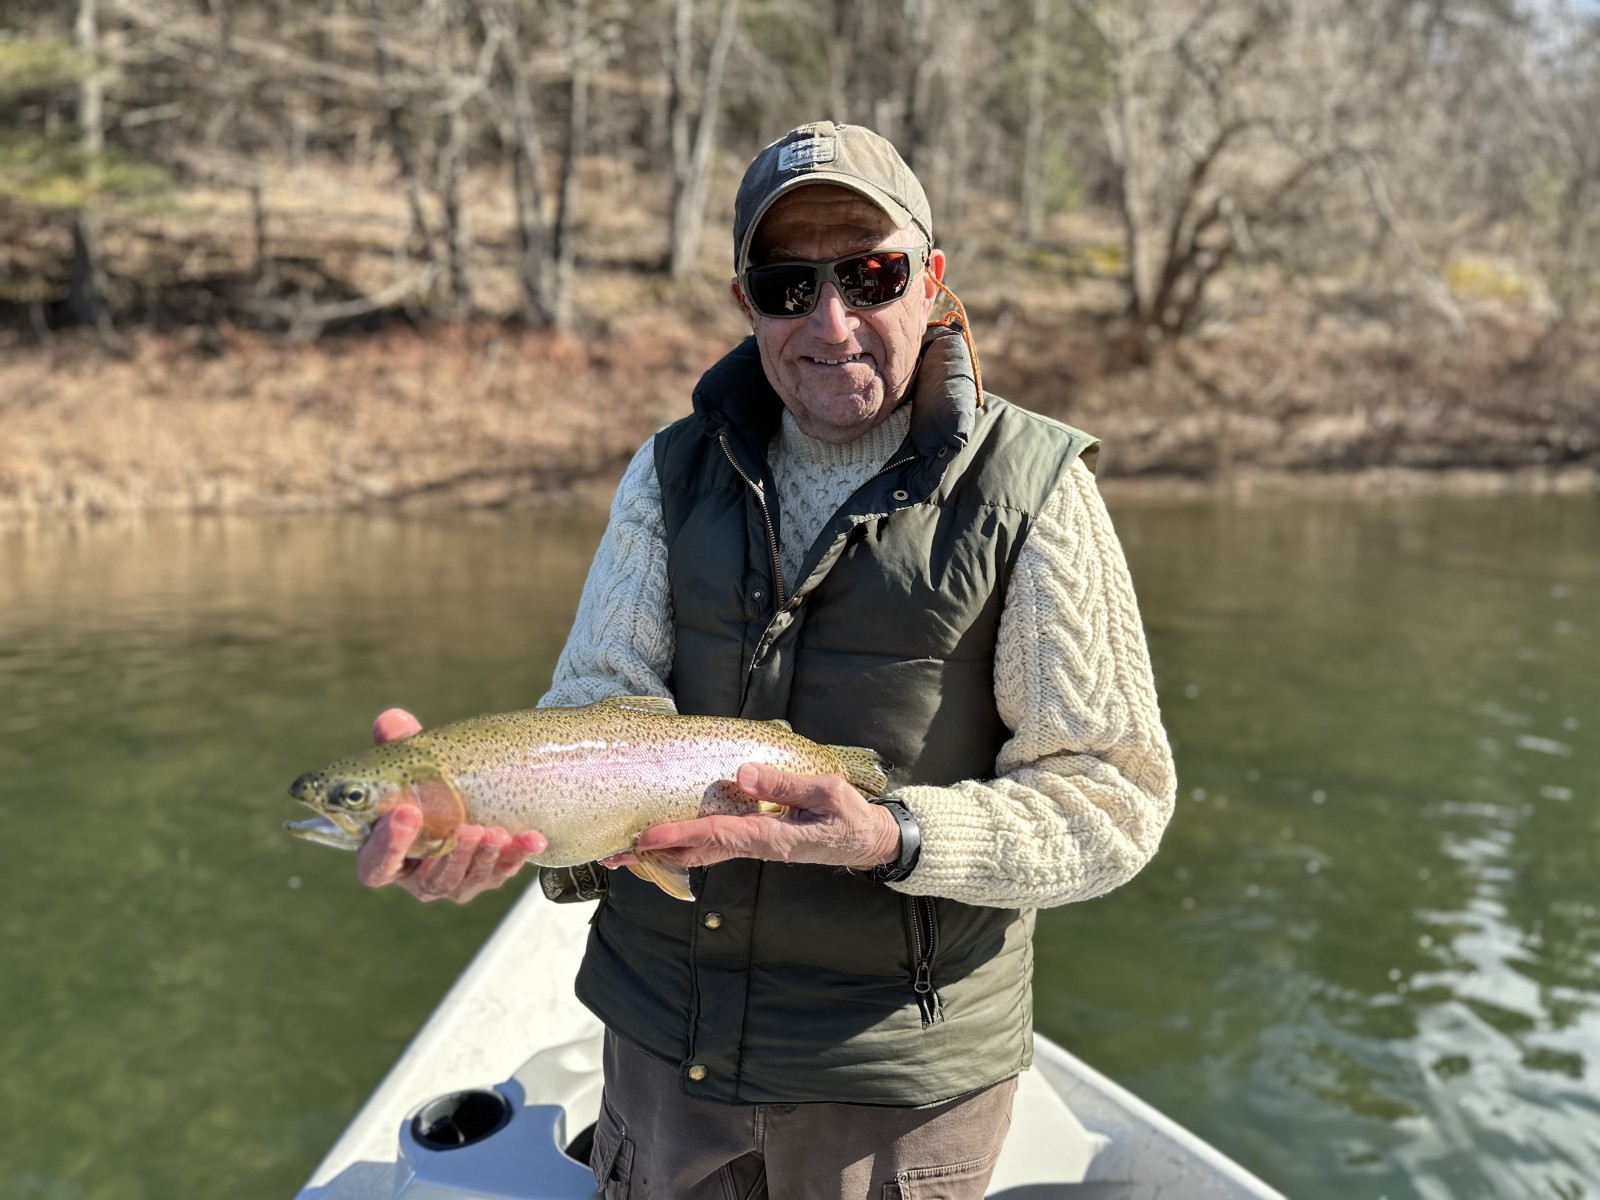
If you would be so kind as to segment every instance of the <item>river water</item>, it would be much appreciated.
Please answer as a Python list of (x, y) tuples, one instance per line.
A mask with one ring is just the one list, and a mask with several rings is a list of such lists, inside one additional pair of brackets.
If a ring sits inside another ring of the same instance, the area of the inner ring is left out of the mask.
[[(1600, 750), (1600, 503), (1592, 498), (1286, 500), (1114, 506), (1141, 598), (1181, 778), (1179, 808), (1159, 856), (1141, 877), (1109, 898), (1041, 914), (1036, 999), (1039, 1027), (1295, 1197), (1487, 1198), (1600, 1196)], [(532, 703), (547, 684), (603, 516), (567, 513), (182, 519), (0, 529), (0, 799), (7, 845), (0, 909), (0, 1198), (283, 1197), (294, 1190), (505, 908), (509, 894), (457, 909), (359, 888), (348, 857), (287, 838), (280, 821), (299, 815), (283, 790), (300, 771), (361, 745), (372, 714), (400, 702), (431, 722)]]

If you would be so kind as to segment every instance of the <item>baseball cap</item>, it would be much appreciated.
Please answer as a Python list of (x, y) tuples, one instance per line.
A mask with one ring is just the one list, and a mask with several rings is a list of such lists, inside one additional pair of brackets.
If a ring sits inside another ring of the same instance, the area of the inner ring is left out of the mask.
[(765, 147), (748, 166), (737, 194), (734, 224), (735, 272), (743, 272), (748, 265), (749, 248), (760, 219), (780, 197), (798, 187), (821, 183), (834, 184), (858, 192), (888, 214), (900, 227), (915, 226), (933, 247), (931, 210), (921, 185), (889, 140), (865, 127), (822, 121), (799, 126)]

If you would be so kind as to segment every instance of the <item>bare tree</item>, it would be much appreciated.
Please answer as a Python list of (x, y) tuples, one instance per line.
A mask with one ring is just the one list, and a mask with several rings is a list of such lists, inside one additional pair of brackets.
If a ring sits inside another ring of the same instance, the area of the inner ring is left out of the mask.
[(739, 0), (721, 0), (717, 30), (700, 90), (700, 105), (692, 142), (690, 134), (690, 99), (695, 56), (693, 30), (694, 0), (675, 0), (674, 12), (673, 63), (669, 101), (669, 118), (673, 182), (672, 204), (670, 217), (668, 265), (671, 278), (682, 279), (691, 273), (697, 255), (712, 157), (716, 143), (716, 126), (725, 67), (737, 25)]
[(76, 322), (105, 329), (111, 321), (106, 299), (107, 282), (102, 245), (102, 225), (93, 201), (104, 149), (104, 77), (98, 62), (100, 49), (98, 0), (78, 0), (73, 27), (75, 48), (95, 63), (78, 85), (76, 120), (88, 178), (90, 197), (77, 211), (72, 225), (72, 256), (68, 308)]
[(588, 74), (591, 51), (588, 24), (588, 0), (569, 0), (567, 67), (569, 73), (567, 137), (561, 164), (552, 251), (555, 279), (552, 303), (555, 324), (562, 328), (570, 323), (571, 309), (570, 283), (575, 253), (574, 222), (577, 204), (578, 165), (588, 122)]
[(1193, 330), (1204, 313), (1209, 288), (1234, 258), (1258, 253), (1286, 229), (1298, 237), (1317, 227), (1331, 196), (1365, 195), (1367, 215), (1399, 246), (1428, 303), (1455, 328), (1462, 328), (1460, 315), (1386, 185), (1386, 161), (1393, 156), (1407, 112), (1397, 88), (1431, 49), (1424, 30), (1399, 39), (1375, 21), (1352, 20), (1350, 9), (1334, 12), (1309, 0), (1153, 0), (1117, 5), (1072, 0), (1073, 9), (1104, 45), (1111, 85), (1101, 116), (1115, 174), (1115, 199), (1124, 230), (1128, 313), (1137, 328), (1152, 336), (1178, 336)]

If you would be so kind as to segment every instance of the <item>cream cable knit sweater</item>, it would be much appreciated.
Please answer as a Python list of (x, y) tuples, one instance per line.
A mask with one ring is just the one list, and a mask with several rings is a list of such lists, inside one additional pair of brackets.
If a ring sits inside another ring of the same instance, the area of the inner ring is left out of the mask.
[[(969, 780), (949, 787), (907, 786), (893, 793), (916, 815), (924, 836), (919, 865), (897, 890), (998, 907), (1044, 907), (1098, 896), (1129, 880), (1153, 856), (1174, 805), (1175, 769), (1158, 710), (1146, 644), (1125, 560), (1090, 471), (1076, 461), (1038, 517), (1019, 555), (1002, 614), (994, 667), (998, 714), (1013, 733), (1000, 752), (995, 780)], [(663, 680), (671, 670), (673, 635), (661, 502), (651, 443), (645, 444), (623, 476), (551, 688), (540, 704), (583, 704), (617, 694), (670, 695)], [(788, 413), (770, 454), (781, 516), (783, 570), (792, 588), (802, 556), (833, 512), (900, 447), (910, 421), (905, 406), (882, 425), (848, 447), (829, 446), (801, 434)]]

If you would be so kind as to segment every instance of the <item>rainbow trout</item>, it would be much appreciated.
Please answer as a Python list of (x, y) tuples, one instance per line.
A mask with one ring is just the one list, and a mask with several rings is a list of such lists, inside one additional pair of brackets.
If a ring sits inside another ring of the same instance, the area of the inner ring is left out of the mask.
[[(284, 825), (292, 834), (319, 844), (352, 850), (361, 847), (379, 818), (403, 802), (420, 807), (425, 821), (409, 856), (438, 856), (454, 848), (456, 827), (464, 823), (502, 827), (513, 834), (536, 829), (548, 839), (547, 849), (530, 860), (541, 866), (573, 866), (631, 848), (638, 833), (657, 823), (720, 813), (781, 812), (780, 806), (759, 803), (742, 794), (732, 780), (741, 763), (764, 763), (798, 774), (839, 774), (870, 798), (886, 786), (885, 762), (872, 750), (856, 747), (821, 745), (793, 732), (787, 722), (679, 715), (668, 699), (623, 696), (580, 707), (551, 707), (480, 717), (427, 729), (300, 776), (289, 792), (319, 815)], [(691, 899), (687, 872), (643, 853), (634, 871), (678, 898)]]

